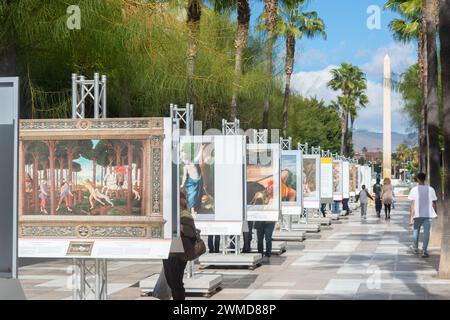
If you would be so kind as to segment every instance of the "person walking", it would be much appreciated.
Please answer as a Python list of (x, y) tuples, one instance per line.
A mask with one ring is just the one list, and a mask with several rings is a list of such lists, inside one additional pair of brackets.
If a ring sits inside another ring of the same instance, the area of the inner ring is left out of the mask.
[(367, 220), (367, 209), (369, 201), (369, 198), (373, 200), (373, 198), (367, 190), (365, 185), (362, 185), (362, 189), (359, 194), (359, 198), (361, 209), (361, 219)]
[(380, 182), (380, 178), (378, 177), (377, 176), (376, 182), (377, 183), (373, 185), (373, 193), (375, 197), (375, 208), (378, 219), (381, 215), (382, 205), (381, 193), (382, 191), (382, 186)]
[[(164, 273), (167, 283), (171, 290), (172, 296), (174, 300), (185, 300), (185, 290), (183, 280), (184, 273), (187, 263), (183, 258), (184, 254), (182, 253), (175, 253), (169, 255), (168, 259), (163, 259), (163, 265)], [(183, 241), (190, 241), (196, 237), (196, 227), (191, 213), (188, 209), (186, 198), (183, 193), (180, 196), (180, 223), (181, 231), (180, 233)]]
[(385, 213), (385, 218), (386, 220), (390, 220), (390, 215), (392, 207), (392, 202), (395, 195), (394, 194), (393, 186), (392, 186), (390, 178), (386, 177), (383, 182), (383, 184), (381, 194), (381, 198), (384, 205)]
[(413, 245), (410, 246), (411, 251), (415, 254), (419, 254), (419, 237), (421, 228), (423, 225), (423, 243), (421, 255), (424, 258), (429, 257), (427, 250), (430, 236), (430, 230), (432, 219), (437, 217), (437, 205), (436, 207), (437, 198), (435, 190), (431, 186), (425, 185), (426, 175), (425, 173), (419, 173), (417, 176), (418, 185), (410, 191), (408, 198), (411, 201), (410, 206), (410, 223), (413, 227)]

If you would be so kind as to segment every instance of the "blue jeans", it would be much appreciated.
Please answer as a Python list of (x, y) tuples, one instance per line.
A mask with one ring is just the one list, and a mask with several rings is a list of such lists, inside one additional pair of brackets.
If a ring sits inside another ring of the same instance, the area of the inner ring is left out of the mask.
[(418, 249), (419, 245), (419, 240), (420, 230), (422, 226), (424, 227), (423, 240), (423, 251), (427, 251), (429, 241), (430, 233), (431, 221), (433, 220), (430, 218), (426, 218), (420, 217), (418, 218), (414, 218), (414, 229), (413, 234), (414, 244), (414, 248)]
[(272, 248), (272, 237), (275, 226), (275, 222), (261, 222), (263, 223), (257, 225), (256, 230), (257, 228), (257, 242), (258, 252), (262, 254), (264, 253), (264, 239), (265, 237), (266, 247), (265, 256), (269, 257), (271, 256)]
[(340, 202), (338, 201), (333, 201), (332, 213), (333, 212), (335, 214), (339, 214), (341, 210), (340, 209)]

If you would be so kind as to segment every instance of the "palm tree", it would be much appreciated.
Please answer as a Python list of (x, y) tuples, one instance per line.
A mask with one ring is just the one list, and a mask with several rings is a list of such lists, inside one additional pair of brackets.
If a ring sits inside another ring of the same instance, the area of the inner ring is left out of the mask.
[(368, 102), (368, 98), (366, 94), (367, 86), (366, 76), (359, 67), (347, 63), (343, 63), (340, 68), (338, 68), (331, 70), (332, 78), (328, 83), (328, 87), (336, 91), (340, 91), (341, 95), (338, 98), (338, 103), (341, 107), (341, 154), (348, 156), (350, 152), (348, 145), (348, 124), (349, 114), (353, 111), (351, 110), (365, 107)]
[(427, 116), (427, 111), (426, 100), (427, 95), (426, 76), (426, 39), (423, 30), (423, 19), (422, 10), (423, 0), (388, 0), (385, 5), (385, 8), (400, 14), (403, 19), (395, 19), (390, 22), (389, 26), (394, 35), (394, 39), (403, 43), (409, 43), (412, 41), (417, 41), (418, 45), (418, 62), (420, 73), (420, 79), (421, 89), (423, 93), (423, 99), (421, 113), (421, 122), (419, 128), (420, 170), (426, 172), (428, 167)]
[[(250, 6), (248, 0), (217, 0), (214, 3), (216, 11), (221, 11), (228, 8), (236, 7), (237, 15), (237, 27), (235, 39), (235, 75), (237, 82), (242, 74), (243, 62), (245, 49), (246, 49), (248, 40), (250, 16)], [(232, 120), (237, 118), (237, 113), (239, 105), (238, 90), (237, 86), (234, 86), (233, 91), (231, 105), (231, 118)]]
[[(436, 14), (437, 6), (434, 0), (423, 0), (423, 11), (425, 23), (426, 36), (427, 68), (427, 80), (426, 84), (427, 90), (426, 102), (427, 106), (428, 148), (429, 180), (431, 186), (435, 189), (438, 196), (438, 211), (442, 212), (442, 186), (440, 164), (440, 160), (439, 125), (440, 121), (439, 116), (438, 93), (438, 76), (437, 42), (437, 27)], [(437, 219), (433, 221), (433, 231), (430, 240), (430, 244), (436, 246), (440, 244), (442, 232), (442, 219)]]
[(303, 12), (305, 5), (305, 0), (283, 0), (280, 7), (280, 12), (277, 25), (277, 34), (284, 36), (286, 41), (285, 74), (285, 87), (283, 105), (283, 124), (282, 128), (284, 137), (287, 137), (288, 117), (288, 110), (290, 91), (290, 83), (294, 65), (296, 38), (300, 40), (305, 36), (309, 39), (321, 34), (324, 39), (326, 38), (325, 25), (322, 19), (319, 18), (317, 12)]
[(441, 252), (439, 270), (439, 275), (441, 278), (450, 279), (450, 159), (450, 74), (450, 0), (441, 0), (440, 5), (439, 27), (440, 41), (441, 72), (442, 74), (442, 94), (443, 108), (444, 124), (443, 128), (445, 145), (445, 161), (444, 165), (445, 179), (445, 190), (444, 209), (442, 212), (443, 228), (441, 246)]
[(265, 7), (264, 12), (262, 16), (265, 25), (262, 27), (266, 30), (268, 39), (267, 40), (267, 75), (268, 77), (266, 86), (266, 93), (264, 102), (263, 117), (263, 121), (262, 126), (264, 129), (268, 129), (269, 123), (269, 119), (270, 101), (272, 90), (273, 63), (273, 48), (275, 40), (275, 34), (278, 16), (278, 0), (265, 0)]
[(188, 32), (187, 55), (186, 73), (187, 75), (187, 98), (188, 102), (193, 102), (193, 94), (194, 96), (193, 88), (195, 69), (195, 61), (197, 54), (198, 41), (200, 30), (200, 25), (201, 11), (202, 7), (201, 0), (188, 0), (186, 8), (187, 14), (187, 26)]

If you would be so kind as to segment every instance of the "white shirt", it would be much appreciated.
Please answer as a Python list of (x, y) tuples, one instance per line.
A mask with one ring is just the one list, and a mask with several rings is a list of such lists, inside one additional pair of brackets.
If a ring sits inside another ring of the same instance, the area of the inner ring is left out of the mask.
[(437, 201), (437, 197), (434, 188), (426, 185), (418, 185), (411, 190), (409, 194), (408, 199), (414, 201), (415, 205), (414, 210), (414, 217), (416, 218), (420, 217), (425, 218), (436, 218), (437, 215), (433, 207), (433, 201)]

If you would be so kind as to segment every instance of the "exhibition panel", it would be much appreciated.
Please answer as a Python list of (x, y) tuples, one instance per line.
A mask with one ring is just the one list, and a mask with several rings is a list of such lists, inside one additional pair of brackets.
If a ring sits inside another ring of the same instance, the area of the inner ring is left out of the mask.
[(320, 177), (321, 203), (331, 203), (333, 200), (333, 159), (328, 157), (324, 157), (320, 159)]
[(303, 174), (303, 168), (302, 151), (284, 150), (281, 153), (281, 188), (282, 210), (282, 215), (300, 215), (303, 209), (303, 194), (302, 190)]
[(336, 201), (342, 201), (343, 197), (343, 162), (340, 160), (333, 160), (333, 200)]
[(320, 209), (320, 155), (303, 155), (303, 187), (304, 203), (304, 207), (310, 209)]
[(345, 199), (349, 199), (350, 195), (350, 165), (348, 161), (343, 161), (342, 164), (342, 172), (343, 192), (343, 198)]
[(123, 119), (108, 119), (21, 120), (20, 125), (19, 162), (20, 185), (19, 190), (19, 256), (24, 257), (136, 258), (164, 258), (168, 256), (173, 234), (178, 234), (173, 225), (172, 196), (176, 193), (170, 192), (172, 187), (172, 126), (169, 118), (153, 118)]

